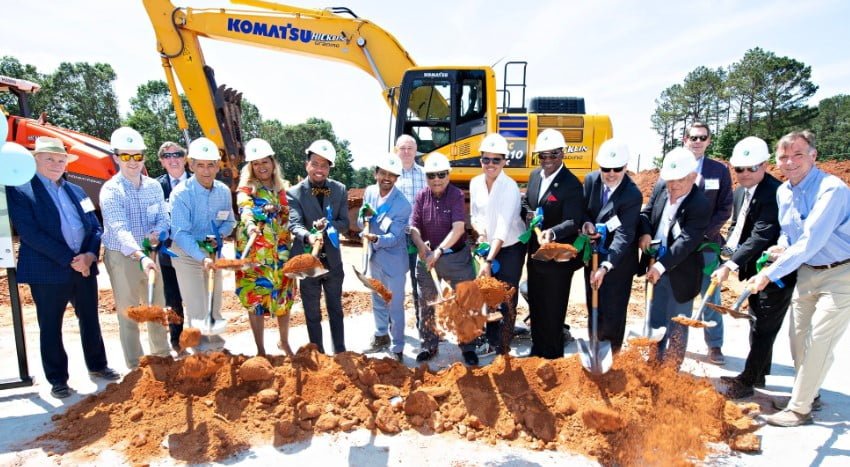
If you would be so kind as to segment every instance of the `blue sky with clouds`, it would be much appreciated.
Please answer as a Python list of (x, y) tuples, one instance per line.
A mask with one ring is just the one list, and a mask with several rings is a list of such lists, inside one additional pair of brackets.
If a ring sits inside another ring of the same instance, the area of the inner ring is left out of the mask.
[[(660, 153), (660, 141), (649, 125), (655, 99), (665, 87), (681, 82), (688, 72), (699, 66), (725, 67), (740, 59), (749, 48), (758, 47), (802, 61), (812, 67), (812, 79), (820, 88), (811, 103), (838, 94), (850, 94), (850, 2), (838, 0), (784, 1), (699, 1), (685, 2), (572, 1), (435, 0), (424, 2), (364, 0), (324, 2), (306, 0), (296, 3), (301, 7), (345, 6), (392, 33), (419, 65), (494, 65), (500, 82), (503, 60), (528, 60), (528, 96), (584, 96), (588, 112), (610, 114), (616, 135), (628, 140), (635, 160), (638, 153), (645, 158)], [(371, 165), (371, 158), (387, 151), (389, 112), (381, 97), (377, 82), (356, 68), (335, 62), (214, 41), (202, 42), (207, 63), (215, 68), (217, 80), (242, 91), (245, 97), (258, 106), (263, 116), (295, 124), (313, 116), (331, 120), (338, 137), (349, 140), (356, 166)], [(108, 62), (118, 74), (116, 85), (123, 116), (138, 85), (153, 79), (164, 79), (150, 23), (140, 0), (76, 0), (72, 2), (32, 0), (4, 9), (5, 21), (0, 22), (0, 53), (37, 66), (41, 72), (52, 72), (61, 61)], [(220, 1), (193, 0), (176, 6), (246, 8)]]

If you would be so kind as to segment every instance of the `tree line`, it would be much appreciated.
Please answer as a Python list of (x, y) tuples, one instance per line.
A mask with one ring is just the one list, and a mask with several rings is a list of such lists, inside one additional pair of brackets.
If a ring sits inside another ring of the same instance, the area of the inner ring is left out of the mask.
[(657, 107), (651, 117), (652, 127), (658, 134), (663, 144), (663, 154), (680, 144), (685, 129), (695, 121), (701, 121), (709, 125), (714, 136), (708, 153), (727, 160), (736, 142), (747, 136), (759, 136), (772, 146), (781, 136), (793, 130), (808, 128), (816, 133), (819, 159), (850, 159), (850, 140), (846, 137), (850, 129), (850, 95), (841, 94), (821, 100), (815, 108), (806, 104), (819, 88), (811, 79), (811, 67), (793, 58), (780, 56), (757, 47), (747, 51), (740, 60), (726, 67), (710, 68), (701, 66), (688, 73), (684, 80), (663, 90), (655, 102)]
[[(21, 63), (16, 57), (4, 56), (0, 58), (0, 74), (41, 84), (41, 91), (29, 96), (29, 106), (34, 116), (45, 113), (49, 122), (55, 125), (95, 136), (108, 141), (113, 130), (123, 125), (134, 127), (144, 136), (146, 145), (146, 166), (151, 177), (164, 173), (156, 157), (157, 150), (164, 141), (174, 141), (186, 146), (178, 126), (173, 103), (166, 82), (159, 80), (149, 81), (138, 86), (136, 93), (130, 100), (130, 112), (122, 118), (119, 114), (117, 97), (114, 86), (117, 75), (111, 65), (103, 63), (61, 63), (53, 73), (41, 73), (34, 65)], [(286, 179), (293, 183), (306, 176), (304, 150), (314, 140), (323, 138), (332, 142), (338, 152), (332, 176), (349, 187), (364, 187), (374, 182), (374, 171), (369, 168), (354, 169), (348, 140), (337, 138), (330, 122), (315, 117), (299, 124), (286, 125), (276, 119), (264, 119), (256, 105), (244, 98), (241, 102), (242, 118), (242, 134), (244, 141), (257, 137), (268, 140), (274, 150)], [(202, 135), (199, 124), (185, 96), (181, 94), (181, 103), (189, 125), (189, 134), (194, 138)], [(15, 96), (8, 93), (0, 93), (0, 103), (10, 114), (21, 115)]]

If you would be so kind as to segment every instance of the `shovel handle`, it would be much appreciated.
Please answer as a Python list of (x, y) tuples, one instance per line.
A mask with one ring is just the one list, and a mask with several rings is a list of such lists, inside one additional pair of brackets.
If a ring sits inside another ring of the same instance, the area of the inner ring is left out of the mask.
[(441, 289), (439, 278), (438, 276), (435, 268), (431, 268), (430, 273), (433, 280), (438, 293), (439, 298), (443, 300), (443, 293)]
[(149, 269), (147, 272), (147, 296), (148, 306), (152, 306), (153, 298), (153, 292), (154, 286), (156, 279), (156, 273), (155, 269)]
[(311, 255), (317, 258), (322, 247), (323, 243), (323, 232), (318, 232), (315, 234), (317, 239), (313, 242), (312, 247)]
[(713, 294), (718, 284), (718, 282), (713, 278), (712, 278), (707, 288), (702, 300), (699, 308), (695, 310), (692, 314), (691, 319), (696, 320), (703, 315), (705, 309), (706, 309), (709, 299)]
[(208, 309), (207, 308), (208, 313), (212, 313), (214, 295), (215, 275), (215, 269), (210, 269), (208, 273), (207, 281), (208, 303), (207, 305)]
[(243, 249), (241, 256), (242, 260), (246, 258), (251, 248), (255, 242), (258, 236), (259, 232), (255, 231), (249, 236), (245, 246)]

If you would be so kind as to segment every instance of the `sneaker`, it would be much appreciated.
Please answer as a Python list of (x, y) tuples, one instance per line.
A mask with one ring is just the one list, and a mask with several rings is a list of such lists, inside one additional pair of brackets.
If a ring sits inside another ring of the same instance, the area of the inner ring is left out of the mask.
[(478, 356), (475, 351), (465, 351), (462, 353), (465, 363), (469, 366), (476, 366), (479, 364), (479, 360)]
[(727, 385), (723, 392), (726, 397), (731, 400), (747, 398), (754, 395), (754, 391), (753, 387), (746, 384), (737, 379), (732, 378), (731, 380), (726, 381)]
[(438, 351), (436, 349), (432, 350), (427, 349), (423, 350), (417, 355), (416, 360), (418, 362), (424, 362), (432, 359), (433, 357), (437, 355)]
[(90, 376), (112, 381), (119, 380), (121, 377), (119, 373), (109, 367), (105, 367), (104, 369), (97, 371), (90, 371), (89, 374)]
[(477, 347), (475, 353), (480, 357), (488, 357), (497, 354), (497, 349), (486, 342), (484, 345)]
[(373, 336), (371, 343), (369, 347), (363, 350), (363, 354), (369, 354), (382, 352), (388, 350), (390, 343), (390, 339), (389, 335), (385, 335), (381, 336)]
[(710, 363), (718, 365), (725, 365), (725, 358), (721, 351), (720, 347), (711, 347), (708, 354), (707, 358)]
[(67, 384), (63, 383), (59, 383), (52, 385), (51, 394), (54, 398), (63, 399), (69, 397), (71, 394), (71, 390)]
[[(786, 410), (787, 406), (790, 401), (790, 397), (784, 397), (772, 400), (772, 405), (775, 409), (780, 410)], [(813, 401), (811, 407), (811, 411), (820, 411), (823, 405), (821, 401), (821, 396), (817, 395)]]
[(763, 416), (763, 418), (767, 424), (780, 427), (794, 427), (814, 423), (810, 413), (804, 414), (800, 414), (791, 410), (786, 409), (771, 415)]

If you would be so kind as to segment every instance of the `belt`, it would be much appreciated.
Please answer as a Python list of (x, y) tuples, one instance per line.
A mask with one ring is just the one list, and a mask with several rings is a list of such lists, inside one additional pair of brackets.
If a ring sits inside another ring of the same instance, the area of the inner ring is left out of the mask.
[(806, 265), (814, 269), (819, 270), (829, 269), (833, 268), (850, 263), (850, 258), (849, 258), (829, 264), (825, 265)]

